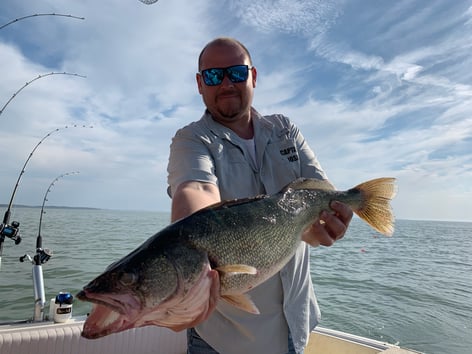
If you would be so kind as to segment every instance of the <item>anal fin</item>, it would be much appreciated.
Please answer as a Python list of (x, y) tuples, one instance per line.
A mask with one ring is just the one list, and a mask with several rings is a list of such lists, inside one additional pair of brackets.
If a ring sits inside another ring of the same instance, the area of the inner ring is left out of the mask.
[(230, 304), (244, 311), (254, 314), (260, 314), (260, 312), (254, 303), (249, 296), (250, 295), (242, 294), (233, 295), (222, 295), (221, 298)]

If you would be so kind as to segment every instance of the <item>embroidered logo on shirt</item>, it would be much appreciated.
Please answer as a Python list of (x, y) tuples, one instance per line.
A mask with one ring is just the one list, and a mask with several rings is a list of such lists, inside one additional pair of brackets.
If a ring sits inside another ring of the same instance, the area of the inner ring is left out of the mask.
[(280, 154), (287, 157), (288, 161), (293, 162), (298, 161), (299, 159), (296, 148), (293, 146), (283, 149), (280, 150)]

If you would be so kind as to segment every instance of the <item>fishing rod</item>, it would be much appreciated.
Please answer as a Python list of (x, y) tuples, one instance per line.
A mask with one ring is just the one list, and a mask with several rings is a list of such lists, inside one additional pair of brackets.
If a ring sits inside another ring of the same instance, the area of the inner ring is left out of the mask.
[(32, 272), (34, 293), (35, 299), (33, 321), (37, 322), (44, 320), (44, 310), (46, 302), (42, 266), (45, 263), (52, 257), (52, 251), (46, 248), (42, 249), (42, 243), (41, 228), (44, 211), (44, 207), (47, 200), (47, 197), (52, 188), (58, 180), (66, 176), (77, 174), (80, 173), (77, 171), (62, 174), (54, 179), (50, 184), (45, 193), (43, 200), (41, 209), (38, 234), (36, 242), (36, 255), (32, 258), (27, 253), (18, 260), (22, 263), (26, 259), (33, 264), (33, 268)]
[(40, 217), (39, 224), (38, 234), (36, 246), (37, 249), (42, 247), (41, 244), (42, 240), (41, 236), (41, 232), (42, 220), (43, 214), (45, 214), (44, 210), (45, 202), (48, 201), (47, 196), (49, 192), (50, 192), (52, 188), (58, 180), (66, 176), (72, 175), (81, 173), (78, 171), (73, 171), (75, 172), (70, 172), (63, 174), (62, 174), (54, 179), (49, 186), (44, 196), (43, 202), (42, 204)]
[(28, 18), (43, 16), (55, 16), (66, 17), (76, 19), (83, 20), (86, 18), (76, 16), (63, 14), (51, 13), (47, 13), (45, 14), (41, 13), (39, 14), (34, 14), (21, 17), (13, 20), (1, 26), (0, 25), (0, 30), (8, 26), (9, 25)]
[(2, 114), (9, 103), (25, 88), (33, 82), (37, 80), (48, 76), (55, 75), (66, 75), (78, 77), (82, 78), (86, 78), (86, 76), (80, 75), (75, 73), (61, 72), (50, 72), (52, 73), (42, 74), (44, 75), (39, 75), (35, 78), (27, 82), (10, 97), (9, 99), (0, 110), (0, 115)]
[[(13, 190), (7, 209), (4, 215), (2, 223), (0, 226), (0, 269), (1, 267), (1, 259), (3, 252), (3, 244), (6, 237), (12, 239), (17, 246), (21, 242), (21, 238), (19, 230), (20, 223), (18, 221), (14, 221), (10, 222), (11, 211), (15, 195), (19, 185), (21, 179), (25, 171), (27, 165), (36, 150), (42, 142), (54, 133), (59, 131), (62, 129), (67, 129), (68, 125), (63, 128), (58, 128), (53, 130), (44, 136), (36, 145), (30, 153), (23, 166), (21, 170)], [(73, 127), (78, 127), (77, 125), (73, 125)], [(84, 124), (82, 127), (86, 127)], [(90, 128), (94, 128), (91, 125)]]

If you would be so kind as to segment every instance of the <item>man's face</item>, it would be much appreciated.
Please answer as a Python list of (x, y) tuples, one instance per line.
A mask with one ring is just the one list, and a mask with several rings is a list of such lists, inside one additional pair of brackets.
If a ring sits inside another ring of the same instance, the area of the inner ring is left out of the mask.
[[(228, 123), (233, 123), (243, 117), (249, 118), (250, 109), (252, 104), (253, 93), (256, 83), (256, 68), (249, 69), (248, 78), (245, 82), (232, 83), (225, 73), (222, 83), (214, 86), (206, 86), (200, 73), (196, 75), (199, 92), (202, 96), (204, 102), (214, 119), (223, 124)], [(251, 67), (249, 60), (243, 49), (236, 45), (214, 45), (207, 48), (202, 55), (200, 70), (215, 68), (225, 68), (236, 65), (247, 65)]]

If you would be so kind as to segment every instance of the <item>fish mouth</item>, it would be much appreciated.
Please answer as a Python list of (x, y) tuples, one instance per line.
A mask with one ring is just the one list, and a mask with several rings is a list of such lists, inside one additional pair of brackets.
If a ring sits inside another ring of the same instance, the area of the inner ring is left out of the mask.
[(109, 294), (105, 295), (89, 292), (85, 289), (77, 294), (77, 298), (83, 301), (87, 301), (93, 304), (92, 309), (85, 322), (82, 332), (82, 336), (88, 339), (94, 339), (102, 337), (112, 333), (123, 331), (132, 328), (142, 308), (141, 302), (133, 295), (128, 293), (122, 294)]
[(129, 317), (133, 317), (133, 313), (140, 310), (142, 307), (141, 303), (135, 295), (129, 293), (121, 294), (109, 294), (103, 295), (99, 293), (94, 293), (85, 289), (81, 291), (75, 296), (80, 300), (90, 302), (97, 305), (102, 305), (107, 307), (118, 313)]

